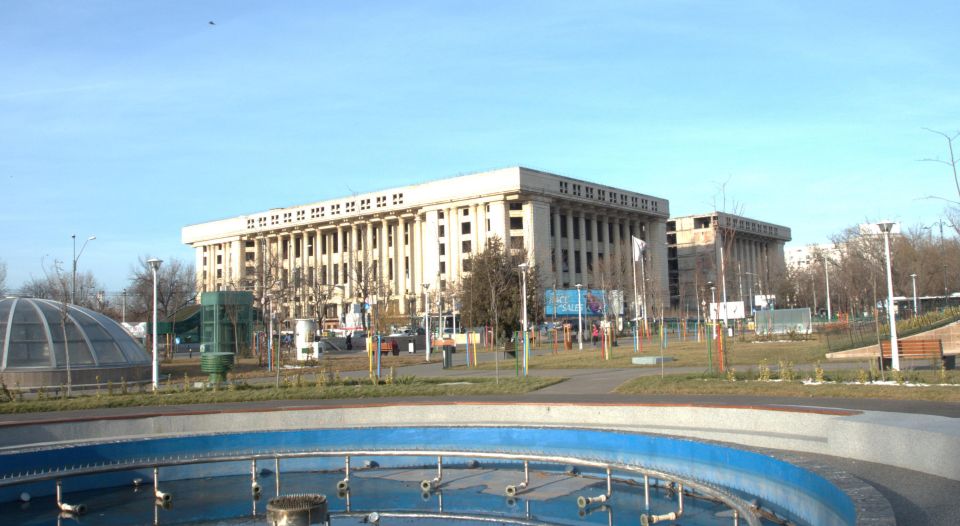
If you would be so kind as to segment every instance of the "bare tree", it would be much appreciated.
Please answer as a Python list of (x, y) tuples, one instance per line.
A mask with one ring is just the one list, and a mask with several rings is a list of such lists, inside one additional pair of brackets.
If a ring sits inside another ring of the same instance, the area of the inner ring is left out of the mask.
[[(76, 295), (74, 299), (76, 305), (101, 311), (106, 307), (106, 302), (103, 285), (99, 283), (90, 271), (77, 273)], [(44, 299), (49, 299), (60, 301), (60, 278), (54, 270), (43, 268), (44, 275), (42, 278), (32, 277), (22, 285), (20, 293), (27, 296)], [(63, 279), (67, 279), (69, 288), (71, 276), (68, 271)], [(66, 301), (70, 303), (70, 296), (67, 296)], [(60, 264), (55, 261), (54, 265)]]
[[(181, 307), (195, 301), (196, 295), (196, 283), (193, 265), (174, 258), (163, 262), (157, 273), (157, 304), (159, 317), (166, 317), (172, 314)], [(152, 311), (153, 293), (153, 275), (152, 270), (147, 262), (150, 256), (141, 256), (137, 264), (130, 269), (130, 284), (127, 289), (130, 298), (127, 308), (133, 319), (147, 319)]]
[[(940, 163), (948, 166), (951, 171), (957, 193), (957, 198), (960, 199), (960, 178), (958, 178), (957, 165), (960, 161), (956, 156), (954, 150), (954, 141), (960, 137), (960, 132), (957, 132), (952, 135), (936, 130), (925, 128), (923, 129), (927, 131), (941, 136), (947, 141), (949, 160), (945, 160), (937, 158), (932, 158), (922, 159), (922, 161)], [(935, 196), (929, 196), (935, 199), (942, 199), (949, 203), (945, 211), (945, 214), (951, 226), (958, 235), (960, 235), (960, 201), (956, 201)]]
[(7, 266), (5, 261), (0, 260), (0, 297), (5, 296), (7, 291), (6, 289)]

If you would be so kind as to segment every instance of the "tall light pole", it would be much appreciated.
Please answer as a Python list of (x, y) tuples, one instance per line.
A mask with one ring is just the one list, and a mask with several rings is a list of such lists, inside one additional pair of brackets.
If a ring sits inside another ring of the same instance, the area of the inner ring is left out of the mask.
[(125, 319), (125, 305), (127, 293), (126, 289), (124, 288), (122, 292), (122, 323), (126, 324)]
[(429, 283), (423, 283), (424, 298), (425, 318), (425, 360), (429, 363), (431, 354), (430, 331), (429, 323), (430, 319), (429, 310)]
[(712, 302), (714, 307), (717, 311), (711, 312), (711, 318), (715, 318), (714, 314), (720, 309), (716, 302), (716, 286), (713, 284), (708, 282), (709, 287), (710, 285)]
[(76, 285), (77, 267), (77, 263), (79, 258), (82, 254), (88, 242), (97, 239), (95, 235), (89, 236), (82, 246), (79, 254), (77, 254), (76, 247), (76, 234), (71, 235), (73, 242), (72, 281), (71, 296), (70, 300), (71, 304), (75, 304)]
[(895, 307), (893, 299), (892, 268), (891, 263), (889, 235), (899, 229), (896, 223), (888, 221), (883, 221), (875, 224), (884, 235), (884, 244), (885, 250), (888, 296), (888, 311), (890, 330), (890, 341), (892, 360), (891, 365), (894, 370), (900, 370), (899, 355), (896, 326)]
[(581, 352), (583, 348), (582, 343), (582, 305), (581, 292), (582, 284), (578, 283), (576, 285), (578, 296), (578, 346)]
[(916, 284), (916, 274), (912, 272), (911, 276), (912, 280), (913, 304), (913, 308), (914, 316), (917, 316), (919, 314), (918, 310), (918, 306)]
[(147, 260), (147, 262), (152, 270), (153, 282), (153, 313), (152, 336), (152, 387), (153, 391), (158, 391), (158, 362), (157, 339), (157, 272), (162, 264), (162, 260), (155, 258)]
[(520, 269), (522, 285), (521, 293), (522, 297), (523, 321), (522, 319), (523, 336), (524, 360), (523, 364), (524, 370), (524, 375), (526, 376), (528, 368), (528, 358), (527, 337), (528, 333), (527, 318), (527, 305), (526, 282), (526, 271), (528, 267), (528, 263), (522, 263), (517, 266)]
[(830, 293), (829, 272), (828, 267), (829, 259), (824, 255), (823, 259), (824, 263), (825, 278), (826, 284), (826, 295), (827, 313), (828, 317), (827, 321), (830, 322), (832, 319), (831, 304)]

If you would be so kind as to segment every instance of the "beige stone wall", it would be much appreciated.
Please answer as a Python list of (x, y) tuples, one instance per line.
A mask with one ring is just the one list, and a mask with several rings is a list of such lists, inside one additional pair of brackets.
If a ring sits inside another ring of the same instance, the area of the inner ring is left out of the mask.
[[(631, 265), (630, 235), (646, 238), (650, 247), (648, 276), (651, 292), (667, 290), (664, 222), (669, 214), (669, 204), (664, 199), (557, 175), (516, 167), (265, 212), (183, 228), (183, 241), (196, 249), (198, 288), (203, 291), (234, 287), (248, 280), (268, 263), (278, 264), (282, 278), (292, 282), (299, 271), (303, 280), (314, 274), (328, 283), (343, 284), (344, 298), (352, 299), (356, 292), (344, 275), (345, 265), (353, 276), (357, 265), (376, 261), (378, 275), (390, 278), (389, 286), (394, 299), (422, 296), (424, 284), (430, 285), (431, 290), (453, 287), (464, 277), (463, 260), (483, 249), (483, 243), (493, 235), (502, 239), (507, 247), (522, 246), (539, 269), (545, 285), (572, 288), (577, 282), (587, 286), (599, 286), (593, 268), (602, 260), (626, 277), (620, 283), (629, 298), (629, 269)], [(567, 223), (562, 237), (556, 222), (561, 215)], [(410, 236), (390, 235), (409, 230)], [(332, 238), (340, 235), (334, 252)], [(406, 310), (406, 301), (399, 302), (402, 312)], [(326, 252), (320, 253), (326, 235)], [(405, 258), (409, 257), (409, 276)]]

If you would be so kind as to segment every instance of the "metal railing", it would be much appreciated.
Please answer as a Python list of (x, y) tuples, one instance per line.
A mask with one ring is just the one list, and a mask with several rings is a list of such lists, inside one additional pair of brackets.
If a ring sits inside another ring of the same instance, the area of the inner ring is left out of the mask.
[[(606, 471), (606, 493), (597, 497), (578, 497), (578, 501), (585, 503), (581, 508), (606, 501), (612, 492), (611, 472), (615, 470), (643, 477), (645, 489), (645, 508), (649, 511), (649, 478), (672, 481), (679, 485), (681, 495), (685, 487), (697, 493), (722, 503), (734, 511), (734, 524), (741, 518), (750, 526), (760, 526), (759, 519), (753, 507), (743, 499), (708, 484), (637, 465), (614, 462), (605, 462), (570, 456), (460, 450), (404, 449), (344, 449), (340, 450), (273, 450), (256, 453), (248, 451), (205, 453), (182, 456), (141, 457), (118, 461), (76, 465), (16, 473), (6, 473), (0, 476), (0, 487), (53, 480), (58, 482), (63, 478), (104, 473), (145, 469), (153, 469), (155, 474), (154, 487), (158, 484), (159, 468), (197, 464), (246, 461), (254, 463), (259, 460), (274, 460), (278, 468), (280, 459), (298, 459), (320, 457), (345, 457), (345, 472), (349, 473), (351, 457), (425, 457), (436, 457), (438, 474), (434, 480), (424, 481), (432, 492), (442, 487), (443, 457), (476, 458), (581, 466)], [(658, 516), (647, 515), (642, 517), (657, 523)], [(674, 517), (679, 517), (683, 512), (682, 505)], [(278, 492), (280, 471), (276, 471)], [(252, 469), (251, 475), (255, 476), (256, 470)]]

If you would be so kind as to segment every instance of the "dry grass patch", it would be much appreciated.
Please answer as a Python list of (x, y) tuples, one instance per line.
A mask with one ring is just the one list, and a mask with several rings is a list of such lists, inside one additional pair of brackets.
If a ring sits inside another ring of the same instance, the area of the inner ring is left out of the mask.
[(96, 394), (65, 399), (21, 400), (16, 399), (0, 402), (0, 413), (24, 413), (92, 409), (119, 407), (154, 406), (284, 400), (352, 399), (402, 397), (431, 397), (500, 394), (522, 394), (552, 385), (564, 380), (560, 378), (529, 377), (520, 379), (469, 378), (427, 378), (399, 377), (391, 381), (382, 378), (380, 384), (374, 384), (370, 379), (344, 379), (318, 384), (312, 382), (297, 384), (288, 376), (279, 390), (273, 386), (238, 384), (217, 388), (192, 389), (187, 386), (172, 386), (158, 393)]
[[(730, 381), (725, 378), (696, 375), (671, 375), (662, 379), (658, 377), (641, 377), (625, 383), (616, 389), (616, 393), (629, 395), (650, 394), (707, 395), (738, 395), (764, 397), (786, 397), (809, 398), (813, 397), (836, 398), (866, 398), (900, 400), (915, 400), (960, 402), (960, 384), (939, 385), (939, 374), (933, 370), (928, 372), (907, 374), (903, 384), (883, 385), (868, 383), (858, 383), (851, 378), (838, 382), (830, 381), (820, 384), (806, 384), (801, 381), (758, 381), (739, 375), (737, 381)], [(960, 382), (960, 376), (955, 374), (948, 377), (947, 381)], [(913, 385), (912, 380), (924, 381), (928, 385)]]

